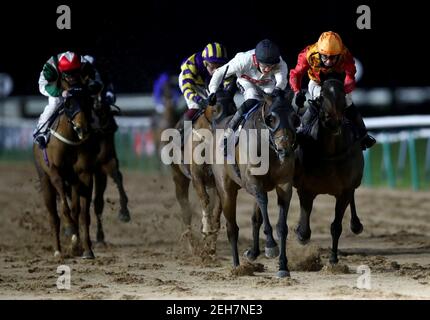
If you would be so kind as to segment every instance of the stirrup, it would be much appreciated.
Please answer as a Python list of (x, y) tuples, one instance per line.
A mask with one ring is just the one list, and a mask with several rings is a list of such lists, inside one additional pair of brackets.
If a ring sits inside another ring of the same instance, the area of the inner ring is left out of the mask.
[(39, 145), (39, 146), (41, 149), (45, 149), (47, 145), (47, 141), (46, 134), (44, 133), (38, 133), (34, 138), (34, 142)]

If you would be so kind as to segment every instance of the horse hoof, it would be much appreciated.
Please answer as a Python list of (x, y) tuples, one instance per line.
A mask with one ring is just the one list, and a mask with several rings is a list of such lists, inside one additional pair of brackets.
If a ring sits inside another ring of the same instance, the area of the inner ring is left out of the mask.
[(87, 251), (89, 252), (84, 252), (82, 256), (83, 259), (95, 259), (95, 257), (92, 251)]
[(54, 257), (57, 258), (61, 257), (61, 255), (60, 251), (56, 250), (54, 253)]
[(339, 261), (337, 257), (330, 257), (329, 262), (331, 265), (336, 265)]
[(310, 239), (311, 235), (309, 231), (309, 235), (303, 235), (296, 227), (295, 232), (297, 237), (297, 241), (302, 245), (307, 245), (310, 241)]
[(253, 254), (251, 249), (249, 249), (244, 252), (244, 256), (248, 261), (252, 262), (256, 260), (258, 256), (258, 255)]
[(276, 275), (277, 278), (283, 278), (290, 277), (290, 272), (286, 270), (279, 270)]
[(271, 248), (265, 247), (265, 256), (270, 259), (271, 259), (275, 258), (279, 256), (279, 250), (278, 246), (276, 246)]
[(358, 235), (362, 233), (364, 229), (363, 225), (360, 223), (356, 224), (351, 224), (350, 227), (351, 231), (355, 234)]
[(131, 220), (131, 219), (130, 215), (128, 211), (124, 212), (120, 212), (118, 215), (118, 219), (122, 222), (130, 222)]
[(99, 241), (98, 239), (95, 244), (95, 246), (101, 248), (99, 247), (104, 248), (108, 247), (107, 246), (107, 243), (103, 240)]

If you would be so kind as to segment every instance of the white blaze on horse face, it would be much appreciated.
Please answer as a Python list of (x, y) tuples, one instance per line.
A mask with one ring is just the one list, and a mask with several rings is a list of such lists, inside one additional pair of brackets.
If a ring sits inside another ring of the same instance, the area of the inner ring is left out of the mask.
[(161, 141), (166, 142), (172, 138), (172, 140), (164, 146), (161, 151), (161, 159), (164, 164), (169, 165), (173, 163), (176, 164), (181, 164), (181, 137), (179, 132), (175, 129), (167, 129), (162, 131), (161, 137)]

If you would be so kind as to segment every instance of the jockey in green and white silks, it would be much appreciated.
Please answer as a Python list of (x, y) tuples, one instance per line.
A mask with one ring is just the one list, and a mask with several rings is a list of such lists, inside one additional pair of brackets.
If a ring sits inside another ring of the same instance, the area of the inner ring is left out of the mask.
[(39, 118), (34, 134), (35, 141), (41, 146), (46, 145), (48, 121), (55, 111), (63, 102), (69, 88), (74, 85), (81, 83), (85, 84), (92, 94), (97, 94), (102, 90), (103, 85), (98, 72), (85, 58), (73, 52), (68, 51), (63, 53), (53, 56), (45, 63), (39, 77), (39, 90), (41, 94), (48, 97), (48, 103)]

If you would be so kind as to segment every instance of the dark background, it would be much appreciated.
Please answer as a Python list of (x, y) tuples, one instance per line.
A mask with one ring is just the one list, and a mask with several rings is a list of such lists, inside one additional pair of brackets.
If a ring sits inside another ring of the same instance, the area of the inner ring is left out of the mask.
[[(261, 1), (257, 3), (249, 1), (119, 1), (38, 1), (31, 3), (16, 1), (7, 3), (2, 1), (0, 12), (1, 48), (0, 72), (7, 72), (14, 78), (15, 86), (13, 95), (38, 94), (37, 82), (42, 65), (51, 55), (68, 50), (95, 55), (111, 72), (118, 92), (134, 93), (151, 91), (153, 81), (158, 73), (167, 70), (178, 74), (181, 61), (195, 52), (203, 49), (209, 41), (219, 41), (227, 46), (230, 57), (239, 51), (245, 51), (255, 47), (256, 43), (266, 37), (277, 42), (290, 69), (295, 66), (298, 53), (307, 45), (316, 42), (321, 32), (331, 30), (339, 32), (349, 50), (364, 64), (364, 74), (359, 86), (364, 87), (382, 86), (387, 87), (428, 85), (429, 64), (427, 56), (429, 37), (427, 24), (430, 19), (424, 2), (414, 2), (391, 3), (384, 1)], [(63, 3), (71, 7), (71, 30), (57, 30), (56, 25), (57, 17), (56, 8)], [(371, 7), (371, 30), (359, 30), (356, 26), (357, 8), (361, 3)]]

